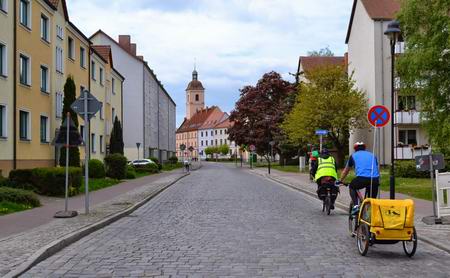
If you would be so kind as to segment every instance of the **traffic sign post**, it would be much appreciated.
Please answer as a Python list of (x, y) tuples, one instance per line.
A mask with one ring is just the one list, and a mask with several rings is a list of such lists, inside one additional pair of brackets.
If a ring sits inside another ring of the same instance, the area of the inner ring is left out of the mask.
[(252, 146), (251, 144), (249, 148), (250, 150), (250, 167), (252, 170), (253, 166), (253, 154), (256, 149), (256, 146), (252, 144)]
[(88, 90), (84, 90), (83, 94), (78, 99), (74, 101), (71, 105), (72, 110), (78, 114), (85, 122), (85, 129), (87, 135), (85, 139), (85, 201), (85, 213), (88, 214), (89, 212), (89, 170), (90, 144), (90, 136), (89, 132), (90, 128), (90, 120), (102, 107), (102, 103), (97, 100)]
[[(68, 202), (69, 166), (69, 150), (71, 146), (79, 146), (82, 142), (81, 137), (78, 132), (75, 125), (72, 120), (69, 111), (68, 113), (65, 122), (64, 122), (60, 131), (57, 136), (55, 143), (60, 144), (63, 142), (62, 140), (65, 131), (65, 143), (64, 147), (66, 148), (66, 158), (65, 181), (65, 207), (64, 211), (59, 211), (53, 216), (56, 218), (70, 218), (74, 217), (78, 215), (77, 211), (68, 211)], [(71, 133), (72, 134), (76, 135), (71, 137)]]
[[(380, 105), (375, 105), (370, 108), (367, 115), (367, 118), (369, 122), (374, 128), (373, 150), (373, 154), (371, 174), (372, 175), (374, 170), (375, 164), (375, 154), (377, 143), (377, 133), (379, 129), (387, 125), (391, 119), (391, 115), (388, 108), (384, 106)], [(394, 166), (394, 153), (393, 151), (394, 149), (392, 144), (391, 155), (392, 153), (391, 159), (392, 161), (391, 166), (390, 189), (390, 199), (395, 199), (395, 189)], [(371, 178), (370, 191), (370, 196), (372, 193), (372, 180)], [(393, 140), (392, 143), (393, 145)]]
[(322, 152), (323, 140), (323, 136), (329, 135), (328, 134), (328, 130), (316, 130), (315, 133), (317, 136), (318, 134), (320, 138), (319, 141), (320, 139), (320, 144), (319, 151)]

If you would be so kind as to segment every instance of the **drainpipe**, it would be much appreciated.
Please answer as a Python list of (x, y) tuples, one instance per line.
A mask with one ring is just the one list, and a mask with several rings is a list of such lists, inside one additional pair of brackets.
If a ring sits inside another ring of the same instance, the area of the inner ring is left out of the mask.
[(142, 77), (143, 77), (142, 83), (143, 89), (142, 94), (143, 92), (143, 97), (142, 95), (143, 101), (143, 149), (144, 153), (143, 156), (145, 159), (145, 153), (146, 145), (145, 141), (146, 125), (145, 117), (146, 113), (145, 106), (146, 108), (145, 99), (145, 63), (146, 62), (142, 61), (142, 65), (143, 73)]
[(14, 79), (13, 86), (14, 84), (13, 93), (13, 169), (17, 169), (17, 1), (14, 1), (13, 10), (14, 25), (13, 26), (14, 29), (13, 34), (13, 51), (14, 55), (13, 62), (14, 60), (13, 71), (13, 81)]

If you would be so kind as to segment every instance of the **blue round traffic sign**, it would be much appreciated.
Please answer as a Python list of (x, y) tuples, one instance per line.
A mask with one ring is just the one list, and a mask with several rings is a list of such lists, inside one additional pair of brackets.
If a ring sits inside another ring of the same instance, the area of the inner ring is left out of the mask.
[(388, 123), (389, 123), (391, 116), (389, 111), (385, 106), (377, 105), (370, 108), (368, 114), (368, 120), (371, 125), (375, 127), (383, 127)]

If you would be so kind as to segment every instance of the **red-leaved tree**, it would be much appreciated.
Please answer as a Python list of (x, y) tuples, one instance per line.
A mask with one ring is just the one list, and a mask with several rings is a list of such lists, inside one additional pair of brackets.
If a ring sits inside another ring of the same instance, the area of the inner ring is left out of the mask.
[(234, 141), (239, 145), (255, 145), (257, 154), (269, 159), (271, 149), (270, 142), (275, 141), (274, 152), (277, 150), (278, 141), (282, 136), (282, 131), (279, 126), (283, 122), (285, 114), (289, 112), (295, 101), (295, 85), (282, 79), (281, 75), (275, 72), (271, 72), (263, 75), (263, 77), (257, 82), (256, 86), (246, 86), (241, 89), (240, 99), (236, 103), (235, 109), (231, 112), (230, 119), (235, 124), (229, 130), (229, 134), (230, 140)]

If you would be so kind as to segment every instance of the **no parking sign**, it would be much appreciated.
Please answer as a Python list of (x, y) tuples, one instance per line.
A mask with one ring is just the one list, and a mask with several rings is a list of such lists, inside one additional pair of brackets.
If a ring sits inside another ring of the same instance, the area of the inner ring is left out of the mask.
[(383, 127), (389, 123), (391, 116), (389, 110), (385, 106), (377, 105), (370, 108), (368, 114), (368, 120), (371, 125), (377, 128)]

